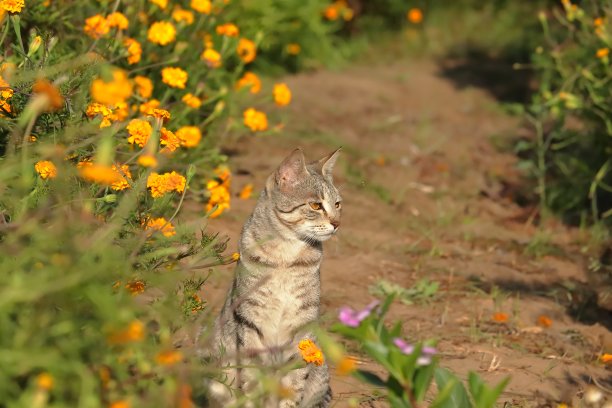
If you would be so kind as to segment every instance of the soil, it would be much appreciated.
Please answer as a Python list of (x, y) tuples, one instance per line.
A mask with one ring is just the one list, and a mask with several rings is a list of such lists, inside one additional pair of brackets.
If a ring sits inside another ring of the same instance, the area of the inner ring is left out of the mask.
[[(250, 182), (260, 191), (265, 179), (294, 148), (301, 147), (309, 159), (315, 160), (342, 145), (343, 154), (334, 173), (343, 198), (343, 219), (338, 235), (326, 243), (322, 274), (322, 326), (335, 321), (340, 306), (364, 307), (373, 297), (369, 288), (384, 280), (409, 288), (424, 279), (441, 285), (432, 298), (414, 298), (411, 305), (396, 301), (390, 312), (389, 321), (400, 320), (410, 341), (437, 338), (442, 364), (465, 379), (469, 370), (478, 372), (488, 383), (497, 383), (509, 374), (512, 379), (502, 398), (511, 407), (548, 407), (560, 402), (577, 404), (589, 383), (612, 390), (612, 371), (597, 360), (599, 355), (612, 346), (612, 317), (593, 303), (587, 277), (588, 255), (592, 243), (587, 233), (552, 220), (538, 227), (533, 224), (539, 218), (534, 206), (521, 207), (516, 202), (522, 192), (516, 188), (521, 181), (512, 152), (498, 148), (524, 132), (520, 119), (507, 114), (486, 89), (459, 87), (441, 74), (439, 65), (429, 60), (361, 64), (338, 71), (321, 71), (282, 78), (293, 91), (293, 103), (283, 111), (288, 124), (267, 135), (239, 135), (228, 138), (224, 144), (233, 173), (233, 195)], [(349, 377), (333, 376), (334, 406), (387, 406), (376, 391)], [(231, 210), (208, 222), (207, 229), (230, 237), (228, 252), (234, 252), (241, 227), (254, 206), (256, 197), (245, 200), (233, 197)], [(219, 308), (232, 277), (232, 265), (216, 269), (203, 293), (213, 309)], [(364, 356), (358, 356), (360, 366), (377, 371), (377, 367)], [(507, 322), (494, 321), (493, 313), (507, 313)], [(546, 315), (552, 324), (546, 328), (537, 319)]]

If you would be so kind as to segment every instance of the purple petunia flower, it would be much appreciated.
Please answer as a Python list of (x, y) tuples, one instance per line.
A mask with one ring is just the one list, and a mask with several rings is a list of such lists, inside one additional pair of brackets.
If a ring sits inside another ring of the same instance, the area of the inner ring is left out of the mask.
[(364, 309), (360, 311), (357, 311), (349, 307), (342, 307), (339, 312), (339, 320), (344, 324), (350, 327), (354, 328), (359, 326), (362, 321), (370, 315), (372, 311), (379, 303), (378, 301), (373, 301)]

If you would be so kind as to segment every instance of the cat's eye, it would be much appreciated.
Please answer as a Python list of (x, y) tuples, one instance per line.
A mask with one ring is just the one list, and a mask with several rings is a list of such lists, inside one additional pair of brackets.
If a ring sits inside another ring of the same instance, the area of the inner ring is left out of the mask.
[(339, 201), (335, 203), (335, 206), (336, 208), (340, 208), (341, 205), (341, 201), (340, 203)]
[(310, 205), (310, 207), (314, 210), (321, 210), (323, 208), (322, 203), (315, 202), (311, 202)]

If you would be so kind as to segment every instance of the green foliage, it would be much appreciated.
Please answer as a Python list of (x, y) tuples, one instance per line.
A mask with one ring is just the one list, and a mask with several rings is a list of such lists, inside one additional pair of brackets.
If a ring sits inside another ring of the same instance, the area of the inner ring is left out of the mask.
[(370, 293), (378, 297), (386, 297), (392, 295), (397, 299), (406, 305), (410, 305), (414, 303), (422, 303), (433, 299), (437, 292), (439, 287), (439, 283), (431, 281), (426, 278), (423, 278), (415, 283), (411, 288), (405, 288), (400, 285), (393, 283), (383, 279), (378, 281), (369, 288)]

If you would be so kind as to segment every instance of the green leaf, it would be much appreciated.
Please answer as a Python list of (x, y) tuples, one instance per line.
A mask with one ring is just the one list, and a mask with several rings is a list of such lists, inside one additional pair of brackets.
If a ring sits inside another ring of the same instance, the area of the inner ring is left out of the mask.
[[(445, 394), (441, 398), (439, 393), (440, 400), (437, 398), (431, 406), (431, 408), (468, 408), (473, 407), (465, 388), (458, 378), (452, 374), (447, 370), (443, 368), (439, 368), (435, 370), (434, 376), (438, 389), (442, 390)], [(449, 396), (445, 396), (447, 392)]]
[(488, 387), (480, 377), (475, 372), (470, 372), (469, 375), (468, 382), (471, 395), (475, 402), (475, 408), (494, 408), (497, 400), (509, 382), (510, 380), (510, 376), (505, 378), (493, 388)]
[(363, 382), (365, 382), (377, 387), (386, 387), (386, 382), (375, 374), (371, 372), (363, 370), (355, 370), (352, 375), (356, 378)]

